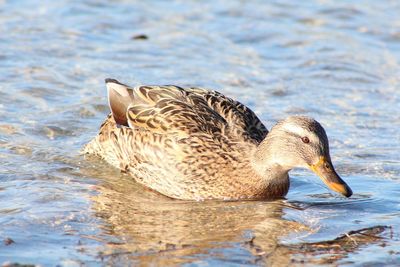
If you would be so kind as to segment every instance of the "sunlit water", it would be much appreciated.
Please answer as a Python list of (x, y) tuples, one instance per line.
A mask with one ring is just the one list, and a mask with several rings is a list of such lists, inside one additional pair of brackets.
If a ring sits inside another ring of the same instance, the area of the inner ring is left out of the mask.
[[(65, 266), (113, 264), (128, 265), (144, 264), (165, 265), (255, 265), (322, 264), (395, 265), (400, 262), (400, 19), (400, 6), (397, 1), (306, 1), (277, 1), (272, 3), (240, 1), (112, 1), (4, 1), (0, 2), (0, 235), (0, 264), (7, 262)], [(252, 108), (269, 128), (279, 119), (292, 114), (302, 114), (314, 117), (324, 125), (330, 139), (332, 157), (337, 170), (353, 189), (355, 195), (347, 200), (332, 193), (311, 172), (299, 170), (292, 171), (292, 184), (286, 200), (234, 202), (184, 202), (171, 200), (145, 189), (103, 162), (93, 158), (84, 158), (79, 153), (80, 148), (94, 136), (108, 111), (104, 81), (109, 76), (133, 85), (141, 83), (191, 85), (213, 88), (241, 101)], [(371, 227), (376, 231), (358, 236), (349, 232)], [(141, 34), (147, 35), (148, 39), (133, 38)]]

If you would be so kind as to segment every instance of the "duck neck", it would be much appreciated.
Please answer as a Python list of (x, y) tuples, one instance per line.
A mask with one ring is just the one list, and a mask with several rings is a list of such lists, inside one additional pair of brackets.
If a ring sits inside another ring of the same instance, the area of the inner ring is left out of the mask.
[(282, 165), (277, 162), (277, 155), (275, 155), (276, 151), (274, 151), (273, 146), (267, 137), (256, 149), (253, 154), (252, 159), (252, 166), (257, 175), (261, 177), (266, 183), (271, 184), (275, 184), (288, 183), (288, 173), (291, 169)]

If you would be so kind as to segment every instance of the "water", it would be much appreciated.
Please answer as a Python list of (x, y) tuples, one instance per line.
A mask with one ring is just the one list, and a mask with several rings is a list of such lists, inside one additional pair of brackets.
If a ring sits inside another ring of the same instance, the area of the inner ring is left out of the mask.
[[(395, 265), (400, 263), (400, 112), (400, 6), (397, 1), (347, 1), (340, 4), (330, 0), (306, 2), (278, 1), (267, 3), (260, 1), (151, 1), (84, 1), (4, 1), (0, 2), (0, 210), (0, 262), (69, 266), (114, 264), (127, 265), (262, 265)], [(108, 111), (104, 81), (108, 76), (126, 83), (195, 85), (216, 89), (249, 105), (270, 128), (277, 120), (292, 114), (302, 114), (314, 117), (324, 125), (330, 139), (332, 157), (337, 170), (353, 189), (354, 197), (346, 200), (327, 190), (319, 179), (307, 170), (292, 171), (292, 185), (286, 200), (232, 202), (210, 201), (197, 203), (171, 200), (143, 188), (101, 161), (79, 155), (79, 149), (94, 136)], [(149, 39), (134, 39), (144, 33)]]

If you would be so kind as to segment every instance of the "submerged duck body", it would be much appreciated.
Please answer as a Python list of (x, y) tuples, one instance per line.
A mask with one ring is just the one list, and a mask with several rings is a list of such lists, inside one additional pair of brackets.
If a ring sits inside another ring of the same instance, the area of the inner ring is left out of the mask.
[(109, 103), (111, 112), (102, 125), (99, 134), (83, 149), (84, 153), (98, 155), (112, 165), (128, 173), (138, 182), (171, 198), (192, 200), (215, 199), (267, 199), (283, 197), (287, 194), (290, 185), (288, 173), (294, 167), (310, 168), (333, 190), (348, 196), (352, 194), (351, 190), (335, 171), (330, 159), (328, 140), (322, 126), (312, 118), (301, 116), (293, 116), (277, 123), (269, 132), (255, 114), (246, 106), (217, 92), (199, 88), (183, 88), (176, 86), (144, 86), (130, 87), (112, 79), (106, 79)]

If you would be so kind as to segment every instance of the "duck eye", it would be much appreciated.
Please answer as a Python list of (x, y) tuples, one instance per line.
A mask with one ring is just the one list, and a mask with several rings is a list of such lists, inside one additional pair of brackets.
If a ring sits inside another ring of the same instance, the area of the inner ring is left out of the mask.
[(303, 137), (301, 138), (302, 142), (308, 144), (310, 142), (309, 138), (305, 136), (306, 137)]

